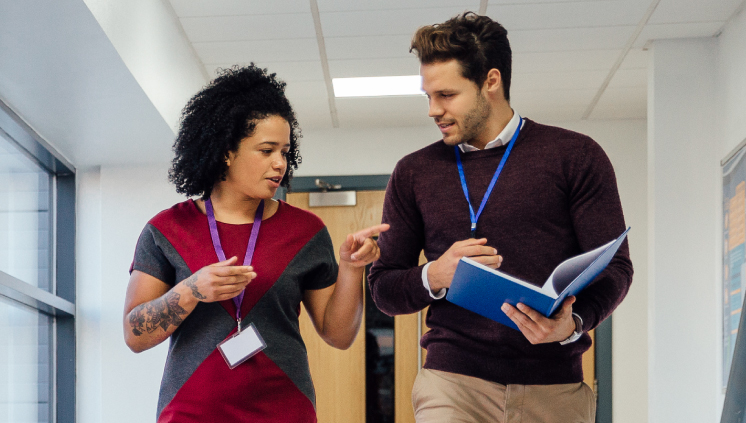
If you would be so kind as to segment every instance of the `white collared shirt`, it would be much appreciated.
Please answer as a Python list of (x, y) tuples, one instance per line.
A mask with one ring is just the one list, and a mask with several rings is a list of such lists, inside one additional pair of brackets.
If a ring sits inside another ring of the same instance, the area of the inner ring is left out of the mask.
[[(493, 141), (491, 141), (486, 145), (484, 149), (488, 149), (498, 147), (509, 143), (518, 128), (521, 121), (520, 115), (514, 112), (513, 117)], [(446, 288), (441, 289), (436, 295), (431, 291), (427, 275), (428, 268), (432, 262), (428, 262), (422, 269), (422, 275), (423, 285), (433, 299), (442, 299), (446, 293)], [(466, 143), (462, 143), (457, 146), (465, 153), (481, 150)]]
[[(521, 121), (521, 116), (514, 112), (513, 116), (505, 127), (494, 140), (489, 142), (484, 149), (488, 149), (498, 147), (507, 144), (511, 140)], [(466, 153), (468, 152), (479, 151), (480, 149), (466, 143), (462, 143), (458, 145), (462, 152)]]

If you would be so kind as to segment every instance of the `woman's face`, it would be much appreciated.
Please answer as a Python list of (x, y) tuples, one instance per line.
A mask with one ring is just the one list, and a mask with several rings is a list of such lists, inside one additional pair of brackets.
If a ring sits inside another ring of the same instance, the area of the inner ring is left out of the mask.
[(287, 170), (287, 163), (286, 156), (290, 148), (290, 125), (285, 119), (279, 116), (274, 115), (257, 121), (255, 129), (252, 135), (241, 140), (237, 152), (229, 152), (226, 180), (222, 182), (223, 187), (248, 197), (259, 199), (268, 199), (274, 196)]

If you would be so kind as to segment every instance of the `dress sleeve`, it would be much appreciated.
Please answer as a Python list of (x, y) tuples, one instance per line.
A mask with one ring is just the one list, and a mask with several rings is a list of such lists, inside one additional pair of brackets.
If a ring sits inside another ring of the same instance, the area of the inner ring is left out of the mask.
[[(571, 215), (577, 239), (581, 250), (588, 251), (618, 237), (626, 228), (613, 167), (610, 161), (600, 146), (589, 139), (580, 153), (576, 155), (568, 175)], [(577, 297), (572, 310), (583, 318), (585, 331), (595, 328), (610, 315), (626, 296), (632, 281), (633, 269), (629, 254), (628, 236), (606, 269), (584, 290)]]
[(424, 243), (424, 223), (414, 195), (414, 189), (407, 166), (399, 162), (394, 170), (385, 194), (382, 222), (390, 225), (390, 230), (380, 234), (378, 241), (382, 256), (373, 264), (369, 277), (369, 284), (373, 300), (379, 309), (389, 315), (410, 314), (421, 310), (435, 301), (423, 284), (422, 273), (423, 266), (418, 266), (419, 259)]
[(332, 241), (328, 229), (325, 227), (316, 234), (311, 242), (314, 244), (309, 250), (309, 254), (304, 258), (311, 261), (310, 265), (310, 269), (305, 276), (302, 283), (302, 290), (316, 290), (326, 288), (336, 283), (338, 272), (338, 266)]
[(143, 230), (138, 240), (133, 261), (130, 270), (130, 274), (134, 270), (140, 271), (156, 278), (171, 286), (175, 284), (175, 267), (170, 263), (159, 244), (158, 240), (163, 237), (157, 229), (148, 223)]

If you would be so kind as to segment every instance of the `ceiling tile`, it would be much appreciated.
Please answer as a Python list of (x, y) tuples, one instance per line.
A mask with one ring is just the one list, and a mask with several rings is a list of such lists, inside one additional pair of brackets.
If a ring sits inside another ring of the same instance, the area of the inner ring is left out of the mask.
[(331, 78), (364, 77), (389, 76), (396, 76), (415, 75), (419, 74), (419, 62), (413, 54), (409, 54), (409, 57), (386, 59), (363, 59), (341, 60), (329, 60), (329, 66)]
[(292, 84), (288, 84), (286, 91), (287, 95), (291, 100), (295, 99), (299, 100), (304, 99), (323, 99), (326, 105), (327, 93), (327, 88), (325, 82), (323, 81), (298, 81)]
[(327, 53), (328, 60), (361, 59), (386, 58), (408, 58), (411, 54), (409, 51), (411, 39), (411, 35), (389, 35), (385, 36), (349, 37), (326, 37), (325, 42)]
[(182, 25), (189, 39), (193, 42), (237, 41), (252, 40), (290, 39), (303, 38), (316, 38), (312, 14), (307, 13), (288, 14), (264, 15), (251, 15), (204, 17), (189, 17), (181, 18)]
[[(296, 104), (294, 101), (293, 106), (301, 131), (316, 129), (329, 129), (333, 128), (331, 117), (328, 106), (325, 101), (324, 104), (312, 104), (300, 103)], [(303, 152), (303, 142), (301, 139), (301, 155)]]
[(339, 11), (387, 10), (392, 9), (419, 9), (451, 7), (456, 7), (463, 10), (468, 10), (479, 11), (480, 0), (372, 0), (360, 1), (338, 0), (318, 0), (318, 5), (320, 12)]
[(645, 27), (636, 41), (634, 47), (641, 48), (650, 40), (661, 39), (690, 38), (707, 37), (711, 37), (716, 35), (722, 26), (721, 22), (698, 22), (696, 23), (664, 24), (648, 25)]
[(707, 1), (697, 0), (662, 0), (651, 17), (649, 24), (676, 23), (717, 21), (723, 23), (730, 18), (736, 10), (740, 7), (742, 0), (711, 0)]
[(556, 90), (597, 89), (602, 84), (609, 71), (601, 70), (595, 70), (593, 71), (551, 72), (517, 73), (513, 74), (511, 85), (511, 92), (520, 92)]
[(611, 27), (534, 30), (526, 30), (512, 31), (509, 36), (512, 49), (515, 53), (532, 52), (590, 50), (619, 49), (623, 48), (634, 31), (635, 27), (631, 26), (617, 26)]
[(343, 12), (324, 12), (320, 15), (324, 37), (369, 36), (392, 35), (407, 35), (410, 40), (417, 29), (422, 26), (442, 22), (465, 11), (460, 7), (450, 7), (446, 8), (432, 8)]
[(644, 68), (639, 68), (637, 69), (619, 69), (614, 75), (607, 88), (607, 89), (624, 88), (638, 88), (643, 87), (647, 90), (648, 70)]
[(432, 119), (427, 116), (428, 112), (427, 99), (423, 96), (403, 96), (398, 97), (354, 98), (337, 98), (336, 103), (341, 128), (364, 127), (386, 128), (391, 127), (404, 127), (434, 125)]
[(627, 54), (620, 68), (622, 69), (647, 68), (649, 64), (650, 56), (650, 52), (646, 50), (639, 48), (632, 48)]
[(312, 61), (319, 60), (318, 44), (315, 38), (313, 39), (279, 40), (270, 40), (227, 42), (193, 43), (195, 50), (203, 63), (241, 63), (252, 62), (303, 61)]
[[(257, 66), (268, 69), (269, 73), (276, 73), (280, 79), (288, 83), (298, 81), (323, 81), (324, 79), (321, 62), (317, 61), (303, 61), (281, 62), (254, 62)], [(210, 75), (217, 76), (216, 69), (230, 67), (234, 65), (247, 66), (249, 62), (243, 63), (232, 63), (204, 64)]]
[(589, 70), (606, 70), (610, 69), (621, 52), (621, 49), (603, 50), (550, 51), (546, 52), (535, 52), (513, 53), (513, 74), (532, 72), (541, 72), (560, 71), (558, 72)]
[(310, 2), (307, 0), (283, 0), (261, 1), (216, 0), (205, 1), (198, 0), (170, 0), (171, 3), (176, 13), (180, 18), (184, 17), (201, 16), (224, 16), (266, 14), (293, 13), (310, 13)]
[(585, 110), (585, 106), (566, 106), (562, 107), (550, 106), (542, 106), (529, 104), (525, 107), (520, 108), (519, 113), (523, 116), (542, 124), (564, 123), (564, 122), (581, 120), (582, 117)]
[(625, 25), (637, 25), (644, 15), (648, 7), (647, 3), (624, 1), (593, 1), (577, 2), (533, 3), (491, 4), (487, 10), (487, 15), (499, 22), (510, 31), (533, 29), (569, 28), (614, 26)]
[(619, 88), (613, 88), (609, 87), (604, 93), (591, 114), (589, 119), (643, 119), (647, 118), (647, 87)]
[(286, 94), (296, 112), (301, 129), (310, 128), (327, 128), (331, 127), (331, 117), (325, 81), (321, 81), (299, 81), (288, 83), (286, 90)]
[(596, 89), (579, 89), (577, 90), (554, 90), (532, 91), (511, 91), (511, 105), (521, 114), (524, 107), (554, 108), (573, 107), (586, 107), (591, 102), (597, 91)]
[[(610, 2), (619, 1), (617, 0), (488, 0), (488, 13), (489, 11), (489, 7), (496, 5), (515, 4), (519, 2), (522, 4), (542, 4), (565, 3), (571, 1), (579, 3), (590, 3), (598, 1)], [(649, 2), (649, 0), (633, 0), (638, 2), (642, 1), (645, 2)]]

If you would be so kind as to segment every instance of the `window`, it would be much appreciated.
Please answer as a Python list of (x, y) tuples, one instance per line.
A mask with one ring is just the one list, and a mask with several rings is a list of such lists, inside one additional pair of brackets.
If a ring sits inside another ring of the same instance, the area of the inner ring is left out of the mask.
[(74, 388), (75, 363), (74, 302), (75, 285), (74, 280), (75, 189), (73, 167), (68, 163), (4, 104), (0, 101), (0, 422), (73, 422), (75, 401)]

